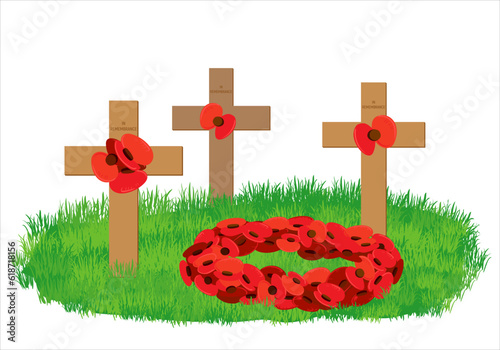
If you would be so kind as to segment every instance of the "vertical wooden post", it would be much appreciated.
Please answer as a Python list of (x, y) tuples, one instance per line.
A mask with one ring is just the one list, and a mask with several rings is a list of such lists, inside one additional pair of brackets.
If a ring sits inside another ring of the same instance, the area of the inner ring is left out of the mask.
[[(382, 147), (375, 147), (374, 153), (369, 156), (361, 154), (361, 224), (371, 226), (375, 232), (386, 232), (386, 227), (387, 213), (386, 209), (387, 195), (386, 171), (387, 167), (387, 149)], [(386, 83), (361, 83), (361, 122), (371, 125), (374, 117), (387, 114), (386, 99), (386, 92), (387, 88)]]
[[(231, 196), (234, 192), (233, 165), (234, 149), (234, 133), (221, 140), (217, 140), (215, 136), (215, 128), (209, 131), (209, 181), (212, 187), (214, 196)], [(233, 69), (210, 69), (209, 74), (209, 99), (210, 103), (217, 103), (226, 111), (233, 106)]]
[[(113, 269), (117, 263), (127, 265), (134, 270), (138, 267), (139, 256), (138, 241), (138, 190), (123, 194), (119, 194), (109, 189), (109, 263)], [(110, 101), (109, 108), (109, 137), (120, 140), (123, 134), (133, 134), (138, 136), (138, 101)]]

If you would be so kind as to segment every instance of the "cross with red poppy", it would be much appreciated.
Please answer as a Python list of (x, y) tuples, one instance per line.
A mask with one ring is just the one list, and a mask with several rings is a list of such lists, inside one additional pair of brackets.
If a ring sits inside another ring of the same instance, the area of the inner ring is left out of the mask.
[(394, 122), (386, 116), (386, 97), (387, 83), (361, 83), (361, 123), (355, 122), (323, 122), (323, 148), (360, 148), (361, 153), (361, 224), (369, 226), (377, 233), (386, 235), (387, 204), (386, 192), (387, 186), (386, 161), (387, 147), (406, 148), (425, 148), (425, 122)]
[(233, 151), (234, 147), (232, 130), (270, 130), (270, 106), (234, 106), (233, 91), (233, 69), (211, 68), (209, 72), (209, 104), (205, 106), (172, 106), (172, 130), (209, 130), (209, 183), (214, 192), (214, 196), (232, 196), (234, 189)]
[[(110, 188), (109, 193), (109, 263), (111, 268), (115, 269), (117, 263), (131, 267), (135, 272), (138, 262), (138, 189), (125, 193), (117, 193)], [(138, 135), (138, 101), (109, 101), (109, 138), (118, 140), (127, 141), (121, 137), (125, 134)], [(153, 152), (153, 160), (143, 170), (148, 176), (183, 175), (183, 148), (175, 146), (156, 146), (151, 148)], [(98, 152), (107, 152), (107, 148), (103, 146), (65, 146), (65, 175), (74, 176), (94, 176), (91, 161), (93, 155)], [(133, 144), (129, 142), (129, 148), (133, 148)], [(129, 152), (129, 150), (121, 148), (123, 152)], [(136, 151), (131, 149), (132, 153)]]

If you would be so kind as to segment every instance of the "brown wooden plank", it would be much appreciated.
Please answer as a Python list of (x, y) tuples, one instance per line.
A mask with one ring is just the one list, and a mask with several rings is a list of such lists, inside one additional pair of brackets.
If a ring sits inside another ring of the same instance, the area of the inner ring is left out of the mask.
[(200, 113), (204, 106), (172, 106), (172, 130), (204, 130), (200, 124)]
[(354, 140), (353, 132), (356, 125), (360, 123), (357, 122), (323, 122), (323, 127), (322, 131), (323, 137), (323, 148), (338, 148), (357, 147)]
[[(109, 263), (111, 268), (114, 269), (117, 263), (132, 267), (134, 273), (139, 263), (138, 236), (138, 190), (133, 191), (125, 194), (120, 194), (113, 192), (110, 188), (109, 193)], [(110, 138), (121, 139), (121, 136), (126, 133), (138, 135), (138, 101), (110, 101), (109, 108), (109, 130)]]
[[(386, 220), (387, 216), (386, 203), (386, 178), (386, 157), (387, 149), (380, 147), (376, 147), (374, 153), (369, 156), (362, 154), (361, 157), (361, 224), (370, 226), (377, 233), (386, 235)], [(361, 83), (361, 121), (370, 125), (374, 117), (378, 115), (386, 115), (386, 83)]]
[(149, 164), (145, 170), (148, 175), (152, 176), (156, 176), (169, 175), (178, 176), (183, 175), (183, 147), (175, 146), (152, 146), (154, 156), (153, 161)]
[(395, 143), (392, 147), (399, 148), (425, 148), (425, 122), (396, 122), (397, 130), (397, 135)]
[(271, 115), (270, 106), (238, 106), (234, 107), (229, 107), (222, 112), (234, 115), (236, 119), (236, 123), (235, 130), (248, 130), (246, 131), (270, 130), (271, 126)]
[(89, 147), (79, 146), (65, 146), (65, 159), (64, 163), (65, 167), (65, 175), (72, 176), (85, 176), (94, 175), (91, 165), (91, 159), (92, 155), (96, 152), (106, 152), (106, 147), (100, 146), (93, 146)]
[[(222, 140), (217, 140), (215, 136), (215, 129), (209, 130), (209, 182), (211, 187), (214, 191), (214, 196), (224, 196), (232, 197), (234, 190), (234, 171), (233, 167), (234, 147), (234, 133)], [(210, 69), (210, 95), (209, 93), (210, 103), (217, 103), (221, 105), (224, 111), (233, 106), (233, 69)]]

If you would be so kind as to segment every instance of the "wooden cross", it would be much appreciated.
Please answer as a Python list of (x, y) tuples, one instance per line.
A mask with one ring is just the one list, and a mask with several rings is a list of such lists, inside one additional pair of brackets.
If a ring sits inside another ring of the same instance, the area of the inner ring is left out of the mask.
[[(223, 114), (231, 114), (235, 116), (236, 120), (236, 125), (235, 130), (270, 130), (270, 106), (234, 106), (233, 93), (233, 69), (219, 69), (211, 68), (209, 71), (209, 102), (219, 104), (223, 109)], [(227, 137), (221, 140), (217, 140), (215, 136), (215, 127), (209, 131), (209, 184), (214, 191), (213, 194), (215, 197), (224, 195), (228, 197), (232, 197), (234, 190), (234, 183), (233, 152), (234, 146), (232, 133)], [(204, 130), (200, 124), (200, 113), (204, 106), (172, 106), (172, 126), (173, 130)]]
[[(116, 193), (110, 189), (109, 194), (109, 265), (115, 271), (118, 263), (131, 268), (134, 275), (138, 264), (139, 255), (138, 248), (138, 190), (122, 194)], [(138, 136), (138, 101), (109, 101), (109, 138), (121, 139), (122, 135), (128, 133)], [(153, 160), (145, 170), (148, 176), (183, 175), (183, 148), (174, 146), (157, 146), (152, 148), (154, 156)], [(106, 152), (106, 147), (97, 146), (85, 147), (65, 146), (65, 175), (72, 176), (94, 176), (91, 164), (91, 157), (96, 152)]]
[[(386, 235), (387, 203), (387, 186), (386, 163), (387, 149), (376, 145), (374, 153), (369, 156), (361, 153), (361, 224), (371, 226), (375, 232)], [(386, 101), (386, 83), (361, 83), (361, 122), (370, 125), (374, 117), (387, 114)], [(354, 140), (353, 133), (357, 122), (323, 122), (323, 148), (340, 148), (357, 147)], [(397, 122), (397, 136), (393, 147), (400, 148), (425, 148), (425, 122)]]

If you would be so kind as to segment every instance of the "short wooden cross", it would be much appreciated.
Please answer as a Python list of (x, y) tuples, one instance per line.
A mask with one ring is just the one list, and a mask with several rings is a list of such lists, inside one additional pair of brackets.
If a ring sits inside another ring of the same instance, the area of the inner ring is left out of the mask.
[[(387, 203), (387, 186), (386, 163), (387, 149), (377, 145), (373, 154), (369, 156), (361, 153), (361, 224), (371, 226), (375, 232), (386, 235)], [(371, 125), (373, 118), (379, 115), (386, 115), (386, 91), (387, 87), (386, 83), (361, 83), (361, 122)], [(344, 148), (357, 147), (353, 135), (357, 122), (323, 122), (323, 148)], [(393, 147), (400, 148), (425, 148), (425, 122), (397, 122), (397, 136)]]
[[(270, 106), (234, 106), (233, 93), (233, 69), (221, 69), (211, 68), (209, 71), (209, 102), (219, 104), (223, 109), (223, 114), (231, 114), (235, 116), (236, 120), (236, 125), (235, 130), (270, 130)], [(234, 191), (234, 180), (233, 153), (234, 145), (232, 132), (228, 137), (218, 141), (215, 136), (215, 128), (209, 131), (209, 183), (214, 192), (213, 196), (232, 196)], [(200, 113), (204, 106), (172, 106), (172, 122), (173, 130), (206, 130), (201, 127), (200, 120)]]
[[(134, 275), (139, 262), (138, 239), (138, 190), (122, 194), (116, 193), (110, 189), (109, 194), (109, 264), (112, 269), (116, 269), (117, 263), (130, 267)], [(120, 140), (123, 134), (133, 134), (138, 136), (138, 101), (109, 101), (109, 137)], [(148, 176), (183, 175), (183, 148), (175, 146), (156, 146), (152, 148), (154, 156), (152, 163), (148, 165), (145, 170)], [(91, 157), (96, 152), (106, 152), (106, 147), (100, 146), (85, 147), (65, 146), (65, 175), (72, 176), (94, 176), (91, 164)]]

